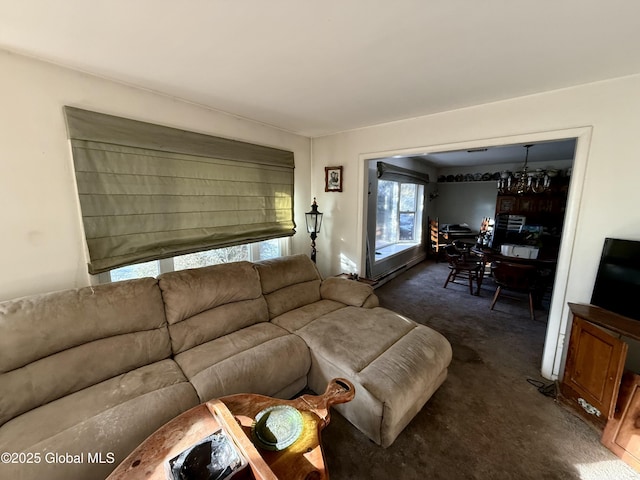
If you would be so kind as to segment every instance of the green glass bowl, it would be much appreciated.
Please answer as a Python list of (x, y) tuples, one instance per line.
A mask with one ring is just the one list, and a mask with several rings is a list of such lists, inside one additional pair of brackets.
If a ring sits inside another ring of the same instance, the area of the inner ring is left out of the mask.
[(302, 415), (296, 408), (285, 405), (279, 405), (265, 408), (257, 414), (251, 428), (251, 434), (254, 444), (264, 449), (272, 451), (278, 451), (286, 449), (294, 443), (300, 436), (303, 430), (303, 419)]

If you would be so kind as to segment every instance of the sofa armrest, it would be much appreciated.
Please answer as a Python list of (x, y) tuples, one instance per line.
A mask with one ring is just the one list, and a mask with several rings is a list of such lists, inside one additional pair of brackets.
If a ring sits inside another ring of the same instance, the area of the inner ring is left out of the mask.
[(349, 279), (337, 277), (331, 277), (322, 281), (320, 288), (320, 293), (322, 298), (339, 302), (352, 306), (368, 308), (378, 307), (379, 303), (377, 296), (373, 292), (373, 288), (369, 285)]

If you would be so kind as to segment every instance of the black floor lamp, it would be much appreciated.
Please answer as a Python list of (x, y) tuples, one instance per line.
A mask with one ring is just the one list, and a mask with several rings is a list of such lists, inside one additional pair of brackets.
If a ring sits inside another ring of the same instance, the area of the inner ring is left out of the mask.
[(318, 211), (318, 206), (316, 202), (316, 198), (314, 197), (313, 203), (311, 206), (311, 210), (305, 214), (306, 220), (307, 230), (310, 235), (312, 241), (311, 244), (311, 259), (315, 264), (316, 260), (316, 248), (315, 239), (316, 239), (321, 227), (323, 214)]

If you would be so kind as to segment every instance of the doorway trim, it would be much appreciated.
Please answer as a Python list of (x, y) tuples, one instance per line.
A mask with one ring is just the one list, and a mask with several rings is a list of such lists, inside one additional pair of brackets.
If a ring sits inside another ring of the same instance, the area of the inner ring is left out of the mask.
[(365, 266), (366, 256), (368, 173), (368, 161), (382, 157), (421, 155), (451, 151), (494, 147), (514, 144), (561, 140), (575, 138), (576, 142), (571, 176), (555, 280), (553, 288), (541, 365), (541, 376), (554, 381), (560, 376), (566, 356), (565, 343), (570, 316), (566, 298), (569, 274), (574, 257), (574, 247), (577, 227), (580, 214), (581, 203), (592, 133), (592, 126), (537, 132), (443, 144), (431, 145), (359, 154), (359, 208), (361, 221), (358, 226), (359, 250), (360, 265)]

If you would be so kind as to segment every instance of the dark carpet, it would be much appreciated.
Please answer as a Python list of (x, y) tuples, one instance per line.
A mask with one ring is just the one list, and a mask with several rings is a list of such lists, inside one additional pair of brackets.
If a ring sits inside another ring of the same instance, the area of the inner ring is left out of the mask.
[(600, 444), (598, 433), (554, 398), (539, 392), (539, 385), (555, 387), (552, 382), (541, 377), (540, 370), (547, 316), (544, 306), (536, 311), (536, 321), (530, 320), (527, 302), (509, 299), (499, 300), (493, 312), (488, 309), (495, 287), (491, 280), (486, 281), (478, 297), (469, 295), (467, 286), (457, 285), (442, 286), (449, 270), (445, 263), (423, 262), (377, 289), (381, 305), (441, 332), (452, 344), (453, 358), (446, 381), (390, 447), (384, 450), (369, 440), (334, 410), (330, 424), (323, 432), (323, 443), (331, 480), (372, 479), (556, 479), (613, 480), (640, 479), (640, 475)]

